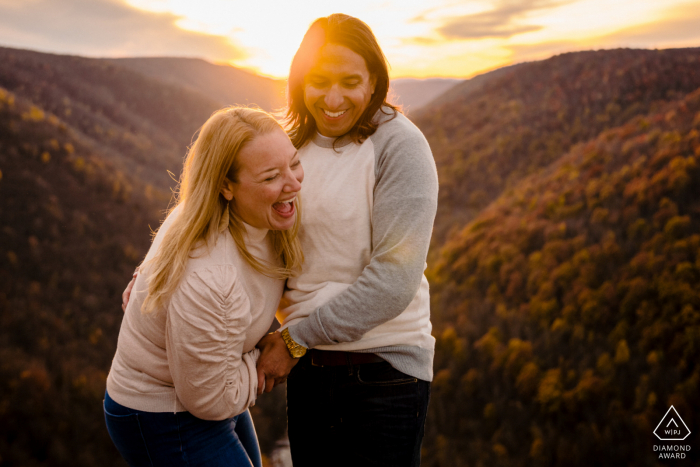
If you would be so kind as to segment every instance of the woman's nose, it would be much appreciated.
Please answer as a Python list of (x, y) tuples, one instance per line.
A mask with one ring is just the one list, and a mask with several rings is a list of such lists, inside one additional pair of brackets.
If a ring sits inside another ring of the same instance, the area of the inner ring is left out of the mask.
[(301, 172), (301, 176), (293, 171), (290, 171), (289, 173), (287, 182), (285, 187), (285, 191), (290, 192), (297, 192), (301, 190), (301, 183), (303, 179), (303, 172)]
[(327, 107), (331, 110), (337, 110), (342, 104), (344, 99), (341, 92), (337, 85), (333, 85), (325, 96), (324, 100)]

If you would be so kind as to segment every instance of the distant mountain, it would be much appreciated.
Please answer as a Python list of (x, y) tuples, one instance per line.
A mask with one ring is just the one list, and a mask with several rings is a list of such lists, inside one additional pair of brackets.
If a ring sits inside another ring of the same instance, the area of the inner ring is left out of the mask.
[(186, 150), (195, 132), (220, 104), (198, 93), (148, 77), (132, 70), (103, 60), (41, 53), (23, 50), (0, 48), (0, 86), (40, 107), (44, 111), (57, 116), (81, 139), (101, 153), (117, 168), (159, 189), (167, 191), (174, 183), (166, 170), (178, 175)]
[(513, 72), (522, 67), (527, 66), (527, 62), (514, 65), (506, 66), (487, 72), (478, 75), (466, 80), (459, 80), (438, 95), (433, 97), (421, 107), (429, 108), (442, 105), (451, 102), (455, 99), (463, 99), (467, 96), (482, 90), (485, 84), (502, 76)]
[(542, 61), (517, 65), (508, 69), (498, 70), (458, 85), (410, 118), (424, 131), (436, 158), (440, 181), (440, 194), (433, 244), (435, 249), (444, 242), (450, 230), (460, 229), (501, 194), (515, 186), (525, 176), (537, 173), (555, 161), (577, 144), (595, 137), (603, 131), (623, 124), (635, 116), (646, 114), (666, 102), (680, 98), (700, 87), (700, 48), (651, 51), (625, 49), (564, 54)]
[(400, 78), (391, 80), (391, 87), (389, 95), (390, 102), (397, 104), (402, 106), (404, 111), (410, 116), (416, 111), (459, 83), (465, 80), (446, 78), (416, 79), (410, 78)]
[(267, 111), (277, 111), (286, 105), (285, 96), (286, 80), (276, 80), (258, 75), (248, 71), (227, 65), (216, 65), (201, 59), (187, 58), (153, 57), (155, 58), (137, 58), (107, 59), (107, 61), (126, 67), (150, 77), (155, 78), (167, 83), (180, 86), (197, 92), (218, 103), (222, 106), (238, 104), (243, 105), (255, 104)]

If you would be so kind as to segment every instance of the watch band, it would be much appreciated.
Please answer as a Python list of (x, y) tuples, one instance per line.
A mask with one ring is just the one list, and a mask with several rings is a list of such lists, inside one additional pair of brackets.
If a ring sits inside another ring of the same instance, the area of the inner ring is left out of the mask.
[(291, 357), (296, 359), (300, 358), (306, 354), (307, 348), (299, 344), (292, 339), (287, 328), (286, 328), (280, 333), (287, 347)]

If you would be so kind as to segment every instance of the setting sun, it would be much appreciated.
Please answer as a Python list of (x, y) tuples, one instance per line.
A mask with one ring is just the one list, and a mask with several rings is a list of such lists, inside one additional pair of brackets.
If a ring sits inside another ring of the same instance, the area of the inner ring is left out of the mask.
[(315, 1), (299, 3), (271, 0), (248, 2), (234, 2), (223, 0), (205, 0), (196, 3), (180, 0), (128, 0), (129, 5), (146, 11), (173, 14), (178, 27), (189, 31), (225, 37), (241, 56), (227, 57), (211, 53), (210, 59), (250, 68), (260, 73), (276, 77), (286, 77), (291, 59), (307, 27), (315, 18), (337, 12), (343, 12), (361, 18), (373, 28), (389, 59), (392, 76), (430, 77), (467, 77), (483, 71), (518, 62), (542, 58), (563, 52), (588, 49), (625, 47), (671, 47), (692, 45), (700, 41), (700, 33), (690, 26), (700, 20), (700, 3), (675, 0), (669, 2), (584, 0), (559, 2), (544, 0), (521, 2), (507, 0), (485, 1), (438, 2), (428, 7), (424, 1)]

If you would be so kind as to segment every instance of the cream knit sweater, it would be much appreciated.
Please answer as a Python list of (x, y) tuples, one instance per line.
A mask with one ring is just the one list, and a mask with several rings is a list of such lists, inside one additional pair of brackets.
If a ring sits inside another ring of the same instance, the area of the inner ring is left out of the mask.
[[(171, 412), (188, 411), (201, 419), (220, 420), (241, 413), (255, 402), (257, 385), (256, 363), (259, 352), (254, 346), (270, 327), (283, 291), (284, 281), (266, 277), (254, 270), (241, 256), (225, 225), (215, 241), (194, 250), (182, 281), (166, 306), (149, 315), (141, 314), (141, 306), (147, 295), (148, 266), (144, 268), (138, 276), (121, 325), (117, 349), (107, 381), (107, 389), (111, 398), (122, 405), (147, 412)], [(272, 262), (273, 256), (267, 230), (259, 229), (246, 225), (246, 246), (252, 254), (263, 261)], [(177, 213), (177, 208), (163, 224), (150, 249), (146, 261), (154, 256), (168, 227)]]
[(392, 118), (393, 111), (385, 108), (386, 114), (377, 112), (378, 130), (360, 145), (345, 137), (338, 141), (318, 135), (298, 151), (305, 175), (301, 196), (304, 204), (299, 235), (305, 259), (301, 274), (288, 280), (285, 295), (287, 306), (278, 313), (293, 340), (306, 347), (328, 350), (376, 353), (402, 372), (427, 381), (432, 381), (435, 340), (431, 333), (429, 285), (424, 273), (433, 224), (437, 207), (438, 183), (436, 167), (429, 145), (419, 129), (400, 113)]

